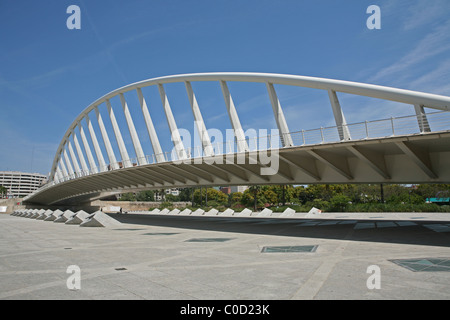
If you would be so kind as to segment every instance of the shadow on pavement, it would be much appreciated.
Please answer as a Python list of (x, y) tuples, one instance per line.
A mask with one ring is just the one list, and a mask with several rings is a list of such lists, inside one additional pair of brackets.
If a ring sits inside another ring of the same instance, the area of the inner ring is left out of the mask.
[[(423, 226), (440, 222), (417, 222), (413, 225), (378, 228), (354, 229), (356, 223), (342, 223), (342, 220), (324, 220), (320, 220), (321, 223), (327, 222), (331, 224), (302, 226), (301, 223), (311, 221), (310, 219), (303, 219), (247, 218), (191, 216), (162, 216), (146, 214), (108, 214), (122, 223), (140, 225), (164, 227), (192, 229), (226, 232), (275, 235), (284, 236), (360, 241), (422, 245), (450, 247), (450, 233), (444, 232), (437, 232)], [(369, 223), (377, 222), (365, 220), (360, 223)]]

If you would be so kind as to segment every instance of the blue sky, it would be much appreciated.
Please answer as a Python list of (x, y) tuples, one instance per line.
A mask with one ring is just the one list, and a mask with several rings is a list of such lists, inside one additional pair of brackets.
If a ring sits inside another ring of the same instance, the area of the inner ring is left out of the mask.
[[(365, 82), (445, 95), (450, 95), (450, 2), (446, 0), (399, 0), (395, 1), (369, 0), (268, 1), (264, 0), (165, 1), (147, 0), (108, 1), (100, 0), (52, 0), (46, 1), (0, 0), (0, 170), (32, 171), (47, 174), (50, 170), (54, 155), (64, 133), (78, 114), (96, 99), (113, 90), (130, 83), (161, 76), (186, 73), (232, 71), (284, 73)], [(276, 87), (291, 131), (334, 125), (327, 94), (317, 90)], [(244, 88), (234, 83), (229, 83), (244, 128), (275, 128), (265, 86), (250, 85)], [(411, 106), (341, 94), (340, 98), (348, 123), (414, 114)], [(219, 84), (193, 84), (207, 127), (223, 129), (230, 127)], [(191, 129), (194, 123), (183, 85), (173, 85), (166, 88), (179, 127)], [(167, 143), (168, 129), (157, 90), (148, 87), (144, 92), (164, 149), (170, 152), (171, 146)], [(370, 30), (366, 27), (367, 7), (373, 3), (381, 8), (381, 30)], [(67, 30), (67, 7), (73, 4), (81, 7), (81, 30)], [(135, 97), (131, 93), (129, 103), (139, 132), (145, 131)], [(146, 155), (152, 153), (148, 138), (142, 141)], [(120, 113), (120, 102), (113, 100), (116, 115)], [(126, 124), (120, 119), (119, 126), (126, 132)], [(111, 127), (105, 112), (106, 127)], [(124, 136), (128, 145), (130, 139)]]

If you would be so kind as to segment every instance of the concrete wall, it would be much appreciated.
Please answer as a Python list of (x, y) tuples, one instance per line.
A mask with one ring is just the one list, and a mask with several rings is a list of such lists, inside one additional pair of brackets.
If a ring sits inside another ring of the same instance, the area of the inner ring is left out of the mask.
[(15, 198), (11, 199), (4, 199), (0, 200), (0, 206), (5, 206), (7, 207), (6, 212), (2, 212), (0, 213), (9, 214), (16, 210), (20, 209), (24, 209), (27, 207), (24, 205), (22, 205), (22, 198)]
[[(105, 209), (102, 211), (108, 211), (108, 208), (112, 206), (115, 207), (121, 207), (123, 211), (147, 211), (150, 209), (161, 207), (160, 206), (162, 202), (140, 202), (134, 201), (136, 202), (126, 201), (109, 201), (98, 200), (91, 202), (91, 206)], [(184, 208), (188, 205), (191, 205), (191, 202), (172, 202), (172, 206), (176, 208)]]
[[(110, 201), (96, 200), (90, 203), (86, 203), (75, 206), (49, 206), (33, 204), (22, 205), (22, 198), (10, 199), (0, 200), (0, 206), (7, 206), (7, 210), (3, 214), (9, 214), (18, 209), (47, 209), (54, 210), (58, 209), (63, 211), (68, 210), (76, 211), (83, 210), (89, 213), (92, 213), (101, 209), (107, 213), (109, 207), (121, 207), (123, 211), (129, 212), (130, 211), (148, 211), (149, 209), (158, 208), (162, 202), (140, 202), (118, 201)], [(173, 202), (172, 206), (176, 208), (184, 208), (188, 205), (191, 205), (191, 202)]]

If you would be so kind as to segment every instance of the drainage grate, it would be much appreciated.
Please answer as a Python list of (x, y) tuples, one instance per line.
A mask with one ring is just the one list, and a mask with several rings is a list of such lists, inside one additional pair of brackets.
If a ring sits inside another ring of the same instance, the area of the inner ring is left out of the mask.
[(193, 238), (185, 241), (186, 242), (223, 242), (228, 241), (233, 239), (235, 238)]
[(180, 233), (145, 233), (142, 235), (175, 235)]
[(400, 259), (390, 260), (391, 262), (415, 272), (421, 272), (419, 271), (428, 272), (432, 272), (443, 271), (450, 272), (450, 258), (420, 258), (418, 259)]
[(274, 253), (279, 252), (283, 253), (300, 252), (315, 252), (318, 246), (316, 245), (309, 245), (307, 246), (266, 246), (262, 248), (261, 253)]

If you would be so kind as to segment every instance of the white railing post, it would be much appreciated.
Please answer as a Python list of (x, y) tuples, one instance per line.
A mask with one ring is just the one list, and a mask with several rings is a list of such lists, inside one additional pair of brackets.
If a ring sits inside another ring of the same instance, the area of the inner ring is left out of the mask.
[(394, 122), (394, 118), (392, 116), (390, 119), (391, 121), (392, 135), (393, 136), (395, 136)]
[(368, 126), (368, 122), (366, 119), (365, 123), (365, 127), (366, 137), (368, 140), (369, 136)]

